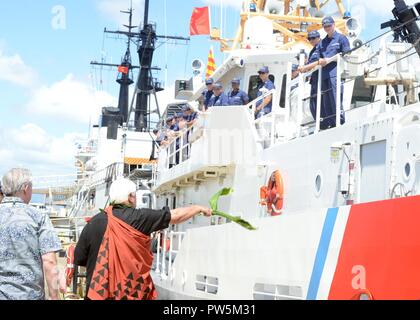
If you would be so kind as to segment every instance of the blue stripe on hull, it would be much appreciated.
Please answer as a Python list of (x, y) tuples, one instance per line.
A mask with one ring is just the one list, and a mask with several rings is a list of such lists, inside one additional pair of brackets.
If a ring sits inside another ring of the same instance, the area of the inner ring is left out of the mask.
[(315, 300), (317, 296), (319, 287), (329, 248), (332, 235), (338, 212), (339, 208), (329, 208), (325, 219), (320, 241), (318, 247), (314, 264), (310, 281), (307, 295), (306, 300)]

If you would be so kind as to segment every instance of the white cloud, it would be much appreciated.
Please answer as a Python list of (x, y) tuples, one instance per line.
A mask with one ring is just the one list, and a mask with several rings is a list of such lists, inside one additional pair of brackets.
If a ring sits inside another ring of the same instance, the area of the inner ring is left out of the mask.
[(94, 123), (96, 122), (103, 106), (117, 106), (117, 99), (104, 91), (98, 91), (93, 89), (86, 83), (76, 80), (73, 75), (69, 74), (64, 79), (49, 86), (44, 86), (34, 91), (33, 95), (26, 107), (26, 111), (33, 114), (55, 117), (82, 123), (89, 123), (90, 117)]
[[(128, 16), (119, 11), (127, 11), (130, 7), (130, 0), (97, 0), (97, 6), (100, 12), (110, 19), (115, 22), (120, 26), (124, 24), (127, 24), (128, 20)], [(141, 21), (139, 19), (143, 20), (144, 0), (133, 0), (133, 5), (134, 13), (133, 24), (136, 25)]]
[(36, 75), (35, 71), (30, 67), (26, 65), (22, 58), (18, 54), (10, 55), (6, 55), (0, 46), (0, 81), (5, 81), (21, 86), (26, 87), (30, 87), (35, 83)]
[(71, 173), (75, 171), (74, 165), (75, 143), (77, 140), (82, 139), (85, 135), (77, 133), (67, 133), (60, 137), (54, 137), (50, 135), (42, 128), (32, 123), (28, 123), (18, 128), (10, 130), (3, 130), (3, 134), (0, 135), (0, 156), (2, 160), (0, 166), (0, 173), (2, 174), (9, 169), (13, 167), (25, 167), (30, 169), (34, 175), (49, 175)]

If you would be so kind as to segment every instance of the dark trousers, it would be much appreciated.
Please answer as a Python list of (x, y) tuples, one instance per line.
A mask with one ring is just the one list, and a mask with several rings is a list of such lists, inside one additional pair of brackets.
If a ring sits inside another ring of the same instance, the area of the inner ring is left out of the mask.
[[(336, 77), (322, 80), (321, 87), (322, 94), (321, 105), (321, 119), (320, 128), (323, 130), (337, 126), (336, 125), (336, 98), (337, 94)], [(318, 80), (313, 80), (311, 84), (311, 90), (310, 109), (313, 117), (316, 121), (317, 90), (318, 86)], [(340, 120), (341, 124), (345, 124), (345, 116), (342, 103), (343, 101), (343, 83), (341, 83), (341, 95)]]

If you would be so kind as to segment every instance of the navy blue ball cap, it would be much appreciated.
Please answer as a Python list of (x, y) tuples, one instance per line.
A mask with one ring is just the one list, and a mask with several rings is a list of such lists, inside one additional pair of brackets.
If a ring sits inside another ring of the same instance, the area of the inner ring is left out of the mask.
[(258, 72), (259, 73), (269, 73), (269, 68), (267, 66), (263, 66), (265, 67), (260, 68)]
[(240, 79), (238, 78), (233, 78), (231, 82), (233, 84), (240, 84)]
[(330, 16), (325, 17), (322, 21), (322, 25), (325, 27), (326, 26), (330, 26), (334, 24), (335, 24), (335, 23), (334, 19)]
[(182, 111), (187, 111), (192, 110), (191, 106), (187, 104), (185, 104), (184, 106), (183, 104)]
[(214, 86), (215, 89), (222, 89), (223, 87), (223, 85), (222, 84), (218, 82), (219, 83), (215, 83)]
[(166, 118), (166, 122), (169, 122), (173, 120), (175, 118), (172, 116), (170, 116)]
[(209, 85), (214, 83), (214, 80), (211, 78), (207, 79), (206, 79), (205, 83), (207, 84), (205, 85)]
[(316, 31), (312, 31), (308, 33), (308, 38), (320, 38), (321, 36), (319, 32), (315, 30)]
[(292, 67), (292, 71), (297, 71), (299, 66), (297, 64), (293, 64)]

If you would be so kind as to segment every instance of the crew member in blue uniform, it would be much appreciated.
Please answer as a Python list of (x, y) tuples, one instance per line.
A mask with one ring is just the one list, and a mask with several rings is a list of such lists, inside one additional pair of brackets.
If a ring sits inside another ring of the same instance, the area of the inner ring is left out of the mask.
[[(263, 96), (268, 92), (276, 88), (273, 83), (269, 78), (270, 73), (268, 67), (264, 66), (264, 67), (260, 68), (258, 72), (261, 82), (258, 88), (258, 93), (257, 97)], [(272, 109), (272, 95), (270, 95), (261, 100), (256, 103), (255, 118), (257, 119), (267, 114), (271, 113)]]
[[(322, 71), (322, 87), (321, 124), (321, 129), (327, 129), (336, 126), (336, 115), (337, 75), (337, 62), (332, 62), (327, 65), (327, 59), (335, 56), (340, 53), (345, 53), (351, 50), (349, 41), (346, 37), (335, 30), (335, 20), (331, 17), (325, 17), (322, 22), (325, 31), (327, 35), (317, 46), (308, 62), (309, 63), (307, 67), (310, 69), (318, 65), (320, 65), (324, 67)], [(345, 121), (345, 118), (342, 105), (343, 93), (343, 86), (341, 86), (341, 108), (340, 121), (342, 125)]]
[(202, 94), (203, 98), (204, 109), (207, 111), (210, 100), (212, 97), (214, 93), (213, 89), (214, 80), (211, 78), (210, 78), (205, 81), (207, 88)]
[(213, 85), (213, 89), (214, 93), (212, 97), (209, 102), (208, 107), (211, 108), (209, 107), (227, 106), (228, 104), (228, 98), (226, 94), (224, 93), (223, 89), (223, 85), (220, 83), (216, 83)]
[(240, 106), (245, 105), (249, 103), (249, 98), (248, 96), (244, 91), (240, 90), (240, 79), (236, 78), (235, 78), (231, 81), (232, 87), (231, 91), (229, 91), (228, 96), (228, 105), (231, 106)]
[[(308, 35), (308, 40), (313, 47), (309, 54), (307, 65), (299, 68), (299, 72), (305, 73), (311, 69), (307, 66), (315, 61), (317, 62), (320, 58), (316, 50), (317, 47), (321, 41), (321, 37), (319, 31), (311, 31)], [(316, 117), (317, 94), (318, 84), (318, 71), (312, 73), (310, 78), (311, 90), (310, 107), (311, 113), (315, 121)]]
[[(327, 58), (331, 58), (340, 53), (345, 53), (351, 50), (349, 41), (346, 37), (335, 30), (335, 20), (331, 17), (325, 17), (322, 23), (327, 36), (317, 45), (314, 55), (319, 55), (320, 58), (318, 63), (324, 67), (322, 71), (322, 80), (323, 102), (322, 106), (324, 110), (323, 122), (321, 124), (322, 129), (330, 128), (336, 126), (336, 113), (337, 75), (337, 62), (332, 62), (327, 65)], [(343, 96), (343, 85), (341, 88), (341, 95), (340, 99), (341, 103), (340, 110), (341, 108), (340, 121), (342, 125), (345, 121), (345, 117), (342, 104)]]

